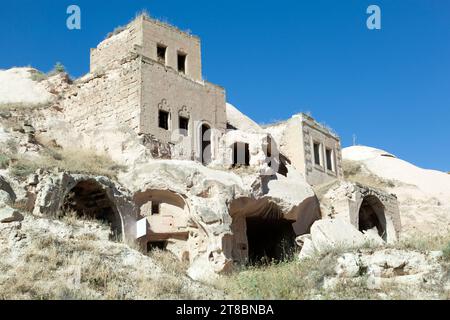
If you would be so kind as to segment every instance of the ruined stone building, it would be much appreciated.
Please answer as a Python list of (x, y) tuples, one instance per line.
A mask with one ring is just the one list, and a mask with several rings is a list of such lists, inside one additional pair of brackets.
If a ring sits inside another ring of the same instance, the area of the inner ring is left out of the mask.
[(64, 102), (67, 119), (82, 132), (94, 131), (112, 124), (130, 128), (142, 137), (144, 143), (151, 148), (155, 157), (164, 158), (195, 160), (205, 163), (212, 161), (217, 153), (217, 141), (226, 128), (225, 92), (223, 88), (207, 82), (202, 77), (202, 68), (200, 39), (161, 22), (152, 19), (145, 15), (141, 15), (116, 34), (100, 43), (97, 48), (91, 50), (90, 74), (80, 81), (74, 89), (66, 95)]

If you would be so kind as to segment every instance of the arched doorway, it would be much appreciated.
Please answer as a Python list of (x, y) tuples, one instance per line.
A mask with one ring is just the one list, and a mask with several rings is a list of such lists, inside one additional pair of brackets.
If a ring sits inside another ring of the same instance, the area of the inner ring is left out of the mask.
[(379, 235), (383, 240), (387, 240), (385, 210), (384, 206), (379, 199), (375, 196), (368, 196), (364, 198), (359, 210), (359, 231), (365, 231), (370, 230), (376, 228)]
[(203, 123), (201, 127), (200, 133), (200, 137), (201, 155), (200, 154), (201, 161), (204, 165), (208, 165), (211, 161), (212, 160), (211, 141), (212, 134), (211, 133), (211, 127), (207, 124)]
[(63, 203), (63, 212), (74, 212), (78, 217), (97, 220), (108, 224), (111, 228), (110, 240), (121, 241), (122, 233), (122, 220), (113, 202), (109, 198), (105, 189), (102, 185), (95, 180), (92, 179), (79, 182), (75, 187), (71, 189), (65, 197)]

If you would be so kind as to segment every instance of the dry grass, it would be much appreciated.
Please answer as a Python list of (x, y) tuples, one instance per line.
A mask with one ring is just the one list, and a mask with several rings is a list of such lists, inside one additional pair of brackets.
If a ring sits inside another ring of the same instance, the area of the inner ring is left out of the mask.
[(189, 266), (188, 262), (183, 262), (177, 259), (173, 254), (168, 251), (156, 249), (149, 252), (148, 255), (151, 258), (160, 266), (165, 273), (177, 276), (181, 275), (186, 274), (187, 270)]
[[(33, 240), (13, 265), (7, 264), (3, 258), (0, 262), (0, 299), (67, 300), (103, 299), (107, 300), (140, 299), (192, 299), (197, 297), (186, 284), (186, 279), (183, 273), (179, 273), (177, 269), (172, 269), (172, 273), (168, 273), (156, 271), (153, 262), (144, 256), (131, 265), (122, 263), (122, 256), (127, 253), (138, 254), (124, 245), (101, 241), (96, 241), (94, 237), (80, 237), (73, 239), (62, 239), (50, 234), (43, 234)], [(157, 255), (162, 259), (159, 263), (168, 263), (172, 261), (166, 257), (167, 253)]]
[(105, 176), (114, 179), (119, 171), (125, 169), (116, 163), (106, 154), (99, 154), (92, 150), (79, 149), (63, 150), (47, 149), (39, 157), (31, 158), (21, 155), (15, 156), (11, 162), (11, 173), (18, 178), (24, 178), (40, 169), (51, 170), (56, 168), (62, 170), (73, 173), (79, 173)]
[(407, 237), (403, 238), (392, 246), (397, 249), (404, 250), (412, 250), (422, 252), (437, 251), (441, 251), (446, 252), (446, 248), (450, 248), (450, 234), (444, 236), (416, 234), (412, 234)]
[(386, 189), (395, 187), (396, 185), (394, 181), (383, 179), (377, 176), (367, 172), (364, 172), (364, 168), (362, 164), (356, 161), (348, 160), (343, 160), (342, 165), (345, 179), (351, 182), (359, 183), (373, 188), (385, 190)]
[(50, 105), (49, 101), (45, 103), (34, 104), (18, 103), (4, 103), (0, 104), (0, 111), (18, 111), (25, 110), (30, 111), (40, 109), (48, 108)]
[[(310, 259), (299, 261), (290, 261), (259, 266), (242, 267), (231, 274), (219, 280), (216, 286), (227, 293), (232, 299), (264, 299), (298, 300), (313, 299), (352, 300), (393, 299), (413, 299), (412, 292), (406, 288), (392, 284), (385, 284), (378, 290), (368, 289), (366, 270), (360, 270), (360, 277), (352, 279), (341, 279), (334, 287), (328, 288), (323, 287), (325, 279), (336, 276), (334, 269), (338, 257), (345, 252), (353, 252), (357, 250), (365, 250), (374, 251), (369, 246), (358, 249), (351, 249), (339, 248), (325, 255), (318, 255)], [(441, 265), (445, 271), (450, 274), (450, 235), (445, 236), (416, 236), (400, 241), (391, 247), (402, 250), (412, 250), (424, 252), (435, 251), (443, 251)], [(436, 292), (440, 291), (437, 287)]]
[(219, 280), (217, 287), (222, 289), (234, 299), (255, 300), (265, 299), (294, 300), (319, 299), (374, 299), (378, 298), (377, 292), (367, 289), (364, 281), (357, 281), (349, 283), (344, 286), (339, 286), (332, 290), (327, 290), (323, 289), (324, 279), (335, 275), (334, 269), (337, 253), (330, 253), (328, 254), (301, 261), (284, 262), (280, 263), (257, 267), (248, 267), (236, 272), (231, 275)]

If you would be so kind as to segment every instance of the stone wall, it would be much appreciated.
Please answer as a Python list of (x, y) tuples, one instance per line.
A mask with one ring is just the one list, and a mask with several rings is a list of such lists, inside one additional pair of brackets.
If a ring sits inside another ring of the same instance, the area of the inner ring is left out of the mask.
[(93, 73), (106, 70), (108, 67), (116, 61), (128, 56), (130, 52), (135, 52), (139, 45), (142, 45), (142, 24), (141, 19), (137, 19), (132, 22), (123, 30), (100, 43), (97, 48), (91, 49), (90, 58), (90, 72)]
[[(320, 125), (311, 118), (305, 115), (302, 115), (298, 118), (301, 122), (301, 132), (303, 136), (304, 156), (304, 163), (307, 182), (313, 185), (317, 185), (328, 182), (337, 178), (341, 178), (343, 177), (340, 139), (329, 131), (329, 130)], [(320, 152), (321, 164), (317, 165), (314, 158), (314, 143), (320, 143)], [(332, 150), (332, 155), (333, 169), (331, 170), (327, 169), (326, 156), (326, 149)]]
[(64, 113), (64, 117), (75, 129), (79, 133), (91, 132), (99, 130), (103, 127), (115, 127), (126, 126), (138, 132), (139, 128), (139, 118), (141, 95), (141, 68), (140, 64), (141, 58), (136, 55), (132, 55), (125, 59), (121, 60), (116, 67), (102, 74), (89, 74), (74, 85), (66, 94), (63, 101)]
[(166, 47), (166, 57), (165, 66), (173, 70), (178, 70), (178, 53), (186, 54), (186, 76), (195, 81), (202, 81), (201, 47), (199, 38), (181, 31), (174, 27), (169, 25), (142, 15), (134, 20), (120, 31), (116, 34), (105, 40), (100, 43), (97, 48), (91, 50), (91, 73), (106, 68), (116, 60), (125, 57), (131, 52), (138, 53), (155, 61), (158, 61), (157, 52), (157, 46), (160, 45)]
[(174, 70), (178, 70), (178, 52), (182, 53), (186, 55), (186, 76), (195, 81), (202, 81), (201, 47), (199, 38), (181, 31), (174, 27), (156, 20), (143, 16), (142, 23), (143, 32), (141, 45), (142, 49), (141, 53), (142, 55), (151, 59), (157, 61), (157, 46), (162, 45), (166, 47), (166, 67), (170, 68)]
[[(172, 156), (181, 159), (198, 159), (200, 151), (201, 126), (203, 122), (213, 129), (212, 140), (213, 151), (218, 149), (218, 140), (226, 129), (225, 93), (223, 89), (208, 83), (199, 83), (189, 79), (151, 59), (143, 58), (142, 71), (142, 104), (139, 130), (141, 134), (151, 134), (163, 143), (172, 143), (183, 146), (183, 148), (177, 148)], [(159, 109), (170, 113), (169, 124), (169, 131), (159, 127)], [(178, 133), (180, 116), (188, 118), (189, 122), (187, 137)], [(216, 150), (213, 155), (217, 154)]]
[[(292, 165), (299, 171), (303, 173), (308, 183), (312, 185), (319, 185), (343, 177), (341, 147), (339, 137), (307, 115), (302, 114), (294, 116), (287, 121), (265, 128), (273, 137), (279, 146), (280, 152), (290, 160)], [(320, 153), (321, 165), (315, 164), (314, 153), (314, 142), (320, 143)], [(332, 150), (332, 154), (333, 170), (328, 170), (326, 162), (326, 149)]]

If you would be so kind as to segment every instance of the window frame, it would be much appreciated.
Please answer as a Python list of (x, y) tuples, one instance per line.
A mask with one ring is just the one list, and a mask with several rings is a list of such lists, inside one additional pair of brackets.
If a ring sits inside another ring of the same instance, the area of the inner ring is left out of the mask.
[[(335, 152), (333, 148), (330, 148), (326, 147), (325, 150), (325, 155), (326, 167), (327, 171), (334, 173), (336, 172), (335, 163)], [(328, 151), (330, 156), (328, 160), (328, 153)], [(330, 160), (330, 163), (327, 161)], [(331, 168), (329, 168), (329, 164)]]
[[(191, 118), (180, 115), (179, 114), (178, 121), (178, 127), (180, 131), (180, 134), (184, 136), (189, 136), (189, 129), (190, 119)], [(181, 121), (182, 119), (185, 120), (187, 125), (186, 128), (182, 128), (181, 125)]]
[[(160, 43), (157, 43), (157, 61), (164, 64), (165, 65), (167, 65), (167, 51), (168, 47), (165, 45)], [(159, 52), (160, 49), (163, 49), (164, 51), (164, 57), (160, 57)]]
[[(160, 110), (162, 109), (158, 110), (158, 126), (160, 129), (169, 131), (170, 129), (170, 112), (165, 110)], [(167, 115), (167, 121), (166, 119), (167, 128), (162, 126), (161, 125), (161, 116), (163, 113)]]
[[(320, 168), (324, 168), (323, 164), (322, 145), (323, 145), (322, 143), (317, 141), (313, 141), (313, 157), (314, 165), (320, 167)], [(318, 160), (316, 157), (316, 146), (318, 146)]]
[[(184, 52), (180, 51), (177, 51), (177, 69), (179, 73), (183, 73), (181, 74), (187, 75), (187, 60), (188, 54)], [(183, 63), (183, 69), (180, 68), (180, 58), (182, 57), (184, 58)]]

